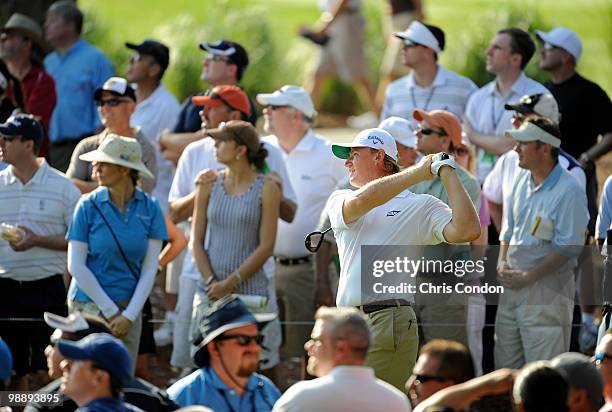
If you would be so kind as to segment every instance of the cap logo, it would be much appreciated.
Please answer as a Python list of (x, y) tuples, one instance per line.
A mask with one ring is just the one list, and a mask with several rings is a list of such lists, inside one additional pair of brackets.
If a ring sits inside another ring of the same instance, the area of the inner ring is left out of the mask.
[(383, 140), (379, 137), (375, 135), (368, 135), (367, 139), (371, 141), (374, 145), (379, 144), (384, 145), (384, 144)]

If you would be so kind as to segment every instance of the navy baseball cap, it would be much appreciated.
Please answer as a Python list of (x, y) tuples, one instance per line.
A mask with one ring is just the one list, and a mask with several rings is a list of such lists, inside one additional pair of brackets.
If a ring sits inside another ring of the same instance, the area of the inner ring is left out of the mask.
[(25, 114), (20, 114), (9, 117), (5, 123), (0, 125), (0, 134), (3, 135), (12, 137), (16, 136), (20, 136), (24, 139), (32, 140), (37, 142), (41, 142), (43, 138), (43, 130), (42, 126), (33, 116)]
[(204, 42), (199, 45), (199, 48), (209, 53), (226, 57), (233, 63), (243, 70), (248, 66), (249, 62), (248, 55), (243, 46), (235, 42), (224, 40), (213, 42)]
[(125, 382), (132, 377), (132, 360), (130, 355), (124, 344), (118, 339), (109, 334), (103, 333), (94, 333), (78, 341), (72, 341), (60, 339), (56, 342), (56, 346), (62, 356), (71, 360), (88, 360), (94, 362), (97, 367), (107, 371), (113, 376)]
[(145, 39), (141, 44), (137, 44), (126, 42), (125, 45), (128, 48), (136, 51), (140, 54), (148, 55), (152, 56), (155, 61), (161, 66), (162, 70), (166, 70), (169, 64), (169, 48), (165, 45), (157, 41), (149, 39)]
[(209, 361), (209, 353), (206, 345), (227, 331), (249, 325), (256, 324), (260, 330), (266, 324), (276, 318), (276, 314), (270, 313), (253, 314), (247, 307), (243, 301), (235, 296), (230, 295), (217, 301), (205, 311), (202, 322), (199, 326), (200, 332), (200, 336), (195, 339), (194, 343), (199, 349), (194, 355), (194, 361), (197, 366), (202, 367), (208, 365)]

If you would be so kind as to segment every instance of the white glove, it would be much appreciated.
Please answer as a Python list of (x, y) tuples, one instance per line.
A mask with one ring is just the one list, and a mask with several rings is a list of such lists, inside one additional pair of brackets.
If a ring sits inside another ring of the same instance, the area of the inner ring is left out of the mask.
[(439, 172), (440, 168), (444, 166), (448, 166), (456, 170), (456, 164), (454, 159), (446, 153), (442, 152), (434, 155), (432, 160), (431, 167), (431, 171), (434, 176), (439, 176)]

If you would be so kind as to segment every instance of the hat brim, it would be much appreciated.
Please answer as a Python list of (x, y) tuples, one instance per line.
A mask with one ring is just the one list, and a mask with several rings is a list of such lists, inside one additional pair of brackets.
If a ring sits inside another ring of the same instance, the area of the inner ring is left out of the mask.
[(46, 324), (50, 327), (54, 329), (58, 329), (64, 332), (74, 333), (88, 329), (89, 325), (79, 312), (74, 313), (67, 317), (63, 317), (59, 315), (48, 312), (44, 312), (44, 319)]
[(220, 128), (215, 128), (217, 129), (212, 129), (207, 131), (207, 135), (216, 140), (230, 140), (235, 139), (235, 135), (232, 133), (224, 129)]
[(98, 150), (95, 150), (81, 155), (80, 154), (79, 159), (84, 161), (91, 162), (95, 161), (114, 164), (138, 171), (142, 177), (154, 179), (154, 176), (147, 168), (142, 162), (136, 163), (130, 162), (117, 157), (110, 156), (107, 154)]
[(350, 155), (351, 148), (358, 147), (360, 146), (354, 146), (350, 144), (344, 145), (338, 145), (332, 144), (332, 151), (335, 156), (341, 159), (347, 159)]
[(8, 136), (16, 136), (20, 135), (18, 128), (12, 124), (9, 123), (4, 125), (0, 124), (0, 134)]
[(290, 105), (290, 102), (284, 97), (280, 94), (274, 93), (264, 93), (256, 95), (257, 102), (263, 105), (270, 105), (274, 106), (274, 105), (278, 106), (283, 105)]
[(56, 342), (56, 346), (62, 356), (69, 359), (74, 360), (91, 360), (91, 354), (83, 349), (78, 345), (78, 341), (71, 341), (60, 339)]
[(220, 99), (214, 99), (210, 97), (212, 96), (193, 96), (192, 99), (192, 103), (197, 106), (201, 106), (218, 107), (223, 105), (225, 103)]
[(505, 104), (504, 106), (505, 110), (510, 110), (522, 113), (523, 114), (529, 114), (534, 113), (532, 109), (529, 107), (525, 105), (521, 104)]

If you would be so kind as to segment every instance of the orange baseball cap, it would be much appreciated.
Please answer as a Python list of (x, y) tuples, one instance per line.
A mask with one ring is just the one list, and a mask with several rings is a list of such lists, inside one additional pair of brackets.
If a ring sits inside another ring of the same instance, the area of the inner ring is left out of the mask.
[(428, 112), (426, 112), (420, 109), (415, 109), (413, 112), (413, 118), (419, 122), (426, 121), (432, 126), (437, 127), (445, 131), (450, 138), (452, 143), (455, 147), (459, 147), (462, 143), (461, 137), (462, 133), (461, 124), (455, 115), (445, 110), (435, 110)]
[(204, 106), (217, 107), (224, 104), (249, 116), (250, 116), (251, 112), (249, 101), (247, 95), (240, 87), (232, 85), (215, 86), (208, 95), (200, 96), (196, 96), (192, 97), (192, 103), (198, 106)]

